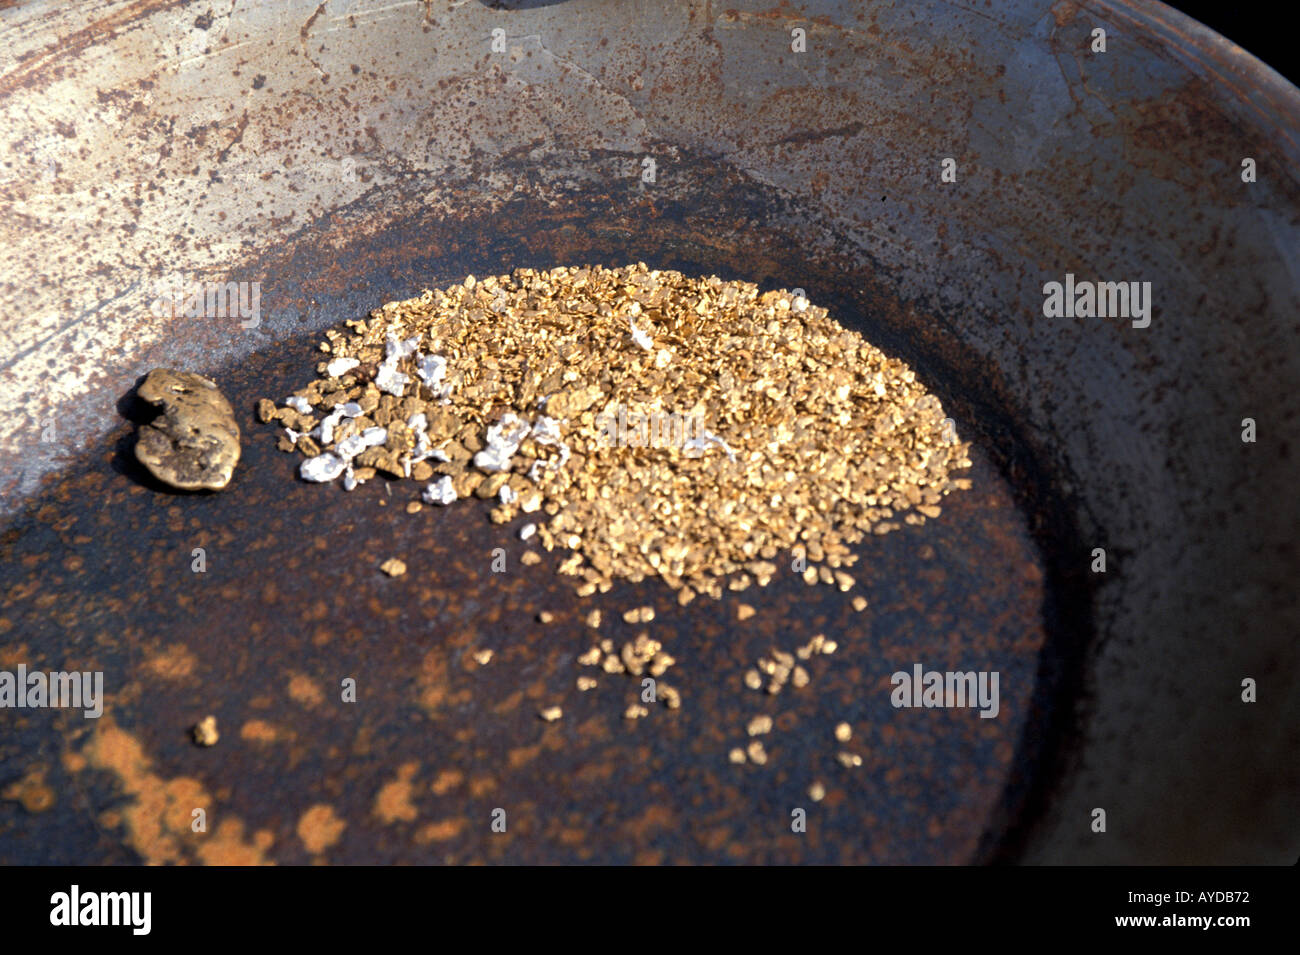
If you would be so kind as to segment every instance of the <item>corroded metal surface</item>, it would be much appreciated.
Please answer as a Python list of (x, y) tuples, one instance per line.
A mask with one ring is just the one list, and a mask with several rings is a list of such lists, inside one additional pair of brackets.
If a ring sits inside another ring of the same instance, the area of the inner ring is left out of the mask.
[[(120, 423), (115, 402), (154, 364), (217, 371), (292, 335), (349, 316), (428, 281), (537, 261), (733, 262), (737, 275), (797, 285), (875, 321), (867, 336), (948, 385), (1029, 514), (1053, 612), (1066, 633), (1040, 661), (1043, 700), (1060, 702), (1062, 684), (1086, 690), (1060, 785), (1020, 793), (1043, 811), (1041, 828), (1013, 839), (1017, 858), (1089, 861), (1292, 861), (1300, 782), (1293, 764), (1296, 650), (1294, 465), (1288, 455), (1300, 434), (1295, 340), (1300, 93), (1235, 49), (1158, 5), (1017, 1), (990, 8), (941, 2), (792, 5), (677, 3), (646, 9), (579, 1), (512, 12), (477, 4), (238, 4), (221, 13), (149, 1), (1, 10), (0, 108), (10, 160), (0, 187), (2, 341), (1, 489), (12, 514), (57, 464), (73, 460)], [(1041, 286), (1067, 273), (1154, 282), (1157, 306), (1151, 328), (1041, 317)], [(258, 324), (227, 314), (189, 319), (153, 306), (172, 276), (263, 283)], [(1110, 839), (1094, 839), (1081, 822), (1095, 805), (1115, 806)], [(1113, 556), (1104, 587), (1082, 580), (1093, 545)], [(1256, 707), (1232, 704), (1242, 676), (1272, 682)], [(1244, 446), (1236, 434), (1243, 416), (1260, 419), (1262, 440)], [(786, 196), (751, 216), (748, 205), (759, 186)], [(956, 157), (958, 183), (938, 184), (938, 161)], [(1089, 55), (1093, 27), (1108, 29), (1108, 53)], [(1258, 162), (1259, 182), (1240, 182), (1242, 156)], [(790, 51), (793, 28), (807, 30), (808, 53)], [(33, 586), (17, 564), (4, 570), (13, 587)], [(1096, 637), (1083, 669), (1080, 634)], [(753, 221), (774, 231), (752, 242)]]
[[(1050, 582), (1020, 508), (1056, 521), (1047, 501), (1021, 500), (1000, 474), (1011, 462), (979, 453), (972, 491), (953, 497), (941, 520), (868, 541), (858, 573), (871, 608), (860, 615), (832, 588), (807, 588), (792, 571), (766, 590), (742, 595), (759, 613), (741, 625), (734, 616), (742, 594), (678, 609), (670, 591), (650, 582), (581, 601), (544, 566), (519, 566), (520, 543), (486, 521), (487, 504), (409, 514), (379, 480), (351, 494), (294, 480), (294, 460), (275, 451), (275, 428), (252, 421), (257, 397), (290, 391), (312, 362), (312, 339), (297, 338), (248, 363), (212, 369), (240, 412), (247, 444), (243, 466), (222, 496), (171, 495), (147, 485), (129, 453), (130, 428), (123, 422), (85, 465), (49, 487), (3, 539), (0, 627), (5, 656), (38, 667), (104, 668), (109, 701), (100, 723), (47, 712), (16, 713), (0, 749), (10, 800), (0, 803), (0, 843), (7, 861), (296, 861), (589, 860), (622, 861), (963, 861), (994, 856), (1030, 797), (1030, 782), (1056, 715), (1040, 666), (1080, 636), (1054, 614)], [(320, 313), (336, 319), (358, 314), (350, 296), (392, 298), (419, 290), (406, 276), (448, 280), (431, 263), (441, 243), (460, 240), (472, 249), (463, 267), (500, 255), (538, 267), (604, 252), (631, 260), (675, 247), (664, 267), (745, 271), (768, 284), (793, 263), (844, 320), (870, 334), (861, 290), (836, 267), (823, 277), (812, 262), (790, 263), (774, 221), (789, 213), (751, 186), (703, 176), (692, 186), (748, 213), (747, 245), (680, 221), (697, 200), (601, 219), (601, 235), (562, 224), (588, 220), (611, 196), (558, 208), (522, 201), (510, 208), (520, 245), (491, 249), (492, 235), (450, 234), (427, 215), (390, 229), (381, 248), (364, 242), (337, 252), (325, 270), (311, 247), (276, 253), (264, 270), (310, 287)], [(577, 657), (592, 641), (578, 614), (595, 605), (605, 608), (604, 634), (626, 640), (643, 627), (622, 624), (621, 610), (648, 603), (659, 611), (650, 629), (679, 661), (672, 674), (684, 705), (630, 725), (621, 715), (639, 687), (626, 677), (602, 675), (596, 691), (576, 692)], [(916, 664), (1001, 671), (1001, 716), (891, 710), (888, 675)], [(790, 650), (819, 630), (839, 641), (840, 651), (813, 663), (811, 686), (771, 698), (743, 687), (742, 673), (773, 647)], [(726, 759), (757, 712), (775, 716), (767, 767), (734, 767)], [(979, 431), (960, 380), (939, 382), (963, 433)], [(187, 731), (208, 712), (221, 721), (222, 741), (208, 751), (193, 748)], [(214, 830), (204, 839), (187, 830), (191, 808), (208, 807)], [(378, 572), (387, 557), (400, 556), (413, 570), (395, 579)], [(54, 802), (33, 813), (21, 797), (49, 789)], [(852, 745), (837, 744), (831, 730), (842, 720), (856, 728)], [(790, 832), (793, 808), (809, 811), (809, 834)], [(862, 754), (863, 766), (846, 770), (834, 758), (841, 749)], [(566, 717), (547, 725), (537, 710), (559, 701)], [(490, 571), (495, 546), (510, 552), (505, 574)], [(357, 704), (341, 702), (341, 680), (357, 680)], [(490, 831), (495, 808), (507, 810), (507, 836)], [(820, 805), (806, 796), (813, 781), (828, 791)], [(496, 650), (486, 668), (472, 661), (479, 648)], [(558, 619), (543, 627), (534, 618), (544, 608)], [(193, 572), (198, 547), (207, 569)], [(271, 296), (290, 294), (270, 279)]]

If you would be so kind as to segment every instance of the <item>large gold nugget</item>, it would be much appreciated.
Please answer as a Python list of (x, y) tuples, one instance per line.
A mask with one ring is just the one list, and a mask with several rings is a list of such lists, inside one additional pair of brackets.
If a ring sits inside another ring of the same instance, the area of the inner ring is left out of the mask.
[(153, 421), (139, 427), (135, 449), (136, 457), (155, 477), (173, 487), (188, 490), (208, 489), (220, 490), (228, 484), (241, 453), (240, 431), (230, 404), (211, 380), (197, 374), (159, 368), (151, 371), (137, 390), (141, 399), (163, 407), (163, 413)]

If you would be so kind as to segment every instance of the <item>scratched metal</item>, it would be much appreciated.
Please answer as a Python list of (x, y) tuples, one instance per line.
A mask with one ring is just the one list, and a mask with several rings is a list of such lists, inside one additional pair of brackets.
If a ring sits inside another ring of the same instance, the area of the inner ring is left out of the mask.
[[(1300, 797), (1295, 680), (1295, 469), (1289, 454), (1299, 436), (1296, 330), (1300, 244), (1300, 93), (1259, 63), (1189, 20), (1153, 4), (1012, 0), (993, 6), (926, 0), (905, 4), (614, 4), (583, 0), (559, 4), (241, 3), (209, 13), (172, 0), (114, 1), (55, 9), (39, 3), (0, 10), (0, 112), (8, 156), (1, 170), (0, 476), (5, 512), (18, 515), (58, 468), (78, 469), (121, 427), (117, 402), (150, 366), (171, 365), (237, 376), (284, 342), (427, 282), (534, 261), (613, 261), (617, 253), (799, 285), (862, 321), (873, 340), (916, 363), (980, 438), (1028, 524), (1049, 610), (1036, 690), (1052, 719), (1019, 739), (1018, 776), (982, 828), (980, 857), (1089, 862), (1293, 862)], [(1151, 280), (1158, 303), (1153, 325), (1041, 318), (1042, 286), (1069, 271), (1086, 278)], [(149, 311), (158, 280), (171, 274), (263, 283), (261, 324), (168, 318)], [(1108, 838), (1094, 838), (1085, 824), (1093, 807), (1111, 806)], [(1235, 702), (1244, 676), (1271, 688), (1251, 707)], [(1085, 573), (1094, 546), (1112, 558), (1104, 581)], [(47, 601), (14, 566), (5, 569), (25, 600)], [(1243, 416), (1260, 421), (1260, 442), (1244, 446), (1237, 437)], [(938, 185), (938, 160), (957, 158), (958, 183)], [(1240, 183), (1242, 157), (1257, 160), (1259, 182)], [(1089, 35), (1107, 29), (1108, 53), (1090, 54)], [(656, 182), (637, 188), (645, 157), (656, 161)], [(790, 51), (793, 28), (807, 30), (808, 53)]]

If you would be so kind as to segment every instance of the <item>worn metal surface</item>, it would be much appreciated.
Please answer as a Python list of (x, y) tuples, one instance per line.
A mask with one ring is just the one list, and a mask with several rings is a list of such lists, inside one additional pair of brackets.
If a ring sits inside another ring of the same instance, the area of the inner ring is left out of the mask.
[[(163, 363), (208, 372), (427, 282), (541, 259), (615, 261), (617, 251), (660, 263), (732, 261), (738, 274), (800, 285), (873, 321), (868, 338), (911, 359), (968, 418), (1030, 519), (1051, 612), (1040, 692), (1062, 705), (1084, 690), (1052, 773), (1010, 801), (1025, 829), (989, 821), (990, 841), (1018, 859), (1090, 861), (1294, 861), (1298, 809), (1296, 651), (1294, 473), (1297, 285), (1297, 91), (1237, 50), (1156, 4), (1006, 2), (996, 9), (955, 3), (760, 5), (570, 3), (513, 12), (472, 4), (234, 4), (224, 13), (162, 1), (1, 10), (0, 108), (10, 157), (0, 191), (3, 412), (0, 422), (6, 508), (21, 508), (41, 476), (120, 426), (116, 402), (147, 368)], [(1041, 318), (1042, 286), (1065, 274), (1152, 281), (1158, 304), (1152, 326)], [(148, 309), (170, 274), (263, 283), (261, 320), (161, 318)], [(11, 599), (43, 601), (19, 560), (4, 567)], [(759, 190), (773, 238), (752, 244), (745, 211)], [(1106, 546), (1113, 560), (1102, 587), (1083, 579), (1091, 546)], [(1093, 838), (1085, 821), (1094, 806), (1111, 806), (1109, 838)], [(1252, 707), (1235, 702), (1244, 675), (1272, 688)], [(3, 639), (29, 649), (42, 630), (27, 618)], [(1108, 29), (1109, 52), (1093, 57), (1085, 41), (1096, 25)], [(1261, 421), (1261, 441), (1243, 446), (1237, 434), (1246, 415)], [(938, 159), (957, 158), (958, 183), (938, 185)], [(1244, 186), (1237, 172), (1243, 155), (1259, 162), (1259, 182)], [(808, 54), (790, 52), (791, 28), (808, 30)], [(646, 156), (656, 161), (656, 183), (637, 186)], [(490, 49), (494, 27), (506, 31), (506, 52)], [(1081, 634), (1094, 637), (1084, 668)]]

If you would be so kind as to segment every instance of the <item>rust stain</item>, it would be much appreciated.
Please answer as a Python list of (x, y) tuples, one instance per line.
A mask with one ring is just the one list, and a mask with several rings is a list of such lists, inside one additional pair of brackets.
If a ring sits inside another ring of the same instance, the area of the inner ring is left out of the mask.
[(463, 818), (451, 818), (428, 824), (420, 829), (415, 836), (417, 842), (424, 844), (432, 842), (444, 842), (457, 838), (466, 827), (467, 821)]
[(374, 815), (385, 823), (392, 824), (400, 821), (411, 822), (417, 818), (418, 813), (411, 801), (414, 787), (413, 778), (419, 767), (417, 762), (409, 762), (402, 765), (399, 769), (397, 778), (383, 786), (375, 798)]
[(62, 759), (62, 763), (65, 769), (70, 773), (77, 773), (85, 769), (87, 762), (86, 758), (80, 753), (73, 750), (66, 750), (63, 754)]
[(431, 791), (436, 795), (443, 795), (464, 783), (464, 774), (458, 770), (442, 770), (431, 785)]
[(312, 708), (322, 705), (325, 698), (323, 693), (317, 684), (308, 677), (302, 674), (291, 674), (288, 691), (291, 698), (302, 705)]
[(326, 804), (318, 804), (305, 811), (297, 824), (297, 834), (311, 854), (318, 855), (337, 843), (347, 823), (337, 816), (333, 807)]
[(21, 87), (42, 79), (51, 81), (58, 75), (50, 68), (56, 60), (72, 58), (95, 43), (101, 43), (116, 32), (149, 13), (171, 7), (171, 0), (139, 0), (139, 1), (100, 19), (81, 29), (63, 35), (48, 45), (41, 54), (29, 57), (13, 70), (0, 77), (0, 95), (8, 94)]
[(268, 864), (265, 853), (271, 846), (270, 833), (258, 832), (251, 844), (243, 840), (243, 822), (233, 818), (221, 819), (212, 835), (191, 830), (195, 809), (204, 809), (211, 818), (214, 809), (211, 797), (197, 779), (181, 776), (168, 779), (155, 773), (140, 741), (104, 716), (82, 753), (91, 766), (114, 774), (123, 792), (133, 800), (122, 809), (100, 816), (104, 825), (125, 825), (127, 842), (148, 864), (187, 863), (196, 860), (212, 864)]
[(261, 719), (252, 719), (244, 723), (240, 730), (240, 737), (246, 741), (262, 743), (272, 743), (282, 738), (284, 734), (273, 725)]
[(274, 843), (274, 836), (269, 830), (257, 830), (250, 843), (244, 840), (244, 823), (237, 819), (224, 819), (219, 823), (213, 837), (198, 844), (197, 854), (202, 864), (217, 866), (250, 866), (275, 864), (267, 859), (265, 854)]
[(531, 746), (512, 748), (507, 755), (507, 763), (511, 769), (517, 769), (530, 762), (540, 754), (543, 748), (542, 742)]
[(152, 674), (162, 679), (174, 681), (184, 680), (193, 675), (197, 661), (193, 653), (184, 644), (172, 644), (146, 661), (145, 666)]
[(628, 836), (638, 842), (643, 841), (651, 833), (658, 830), (665, 830), (673, 828), (674, 822), (674, 816), (671, 810), (666, 807), (655, 805), (649, 805), (639, 816), (626, 822), (622, 827)]
[(419, 706), (430, 716), (435, 715), (445, 707), (463, 704), (471, 698), (471, 691), (467, 688), (451, 691), (451, 674), (446, 655), (445, 648), (431, 651), (424, 656), (417, 680)]
[(56, 801), (54, 793), (45, 781), (46, 767), (38, 765), (31, 768), (28, 773), (0, 793), (4, 798), (20, 803), (27, 812), (34, 813), (44, 812), (52, 808)]
[(12, 645), (0, 647), (0, 669), (10, 670), (15, 668), (21, 663), (31, 664), (31, 657), (26, 642)]

